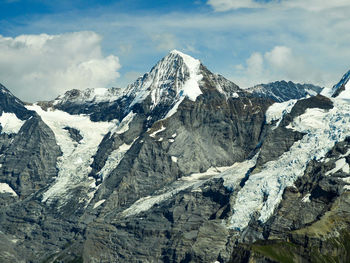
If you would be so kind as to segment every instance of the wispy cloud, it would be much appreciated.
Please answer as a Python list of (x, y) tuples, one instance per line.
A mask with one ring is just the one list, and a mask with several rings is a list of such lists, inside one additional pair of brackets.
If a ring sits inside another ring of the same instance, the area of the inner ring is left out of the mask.
[(45, 34), (35, 35), (23, 35), (13, 38), (0, 36), (0, 80), (13, 91), (16, 95), (25, 100), (34, 101), (38, 99), (51, 99), (63, 92), (69, 89), (77, 88), (79, 89), (104, 87), (113, 84), (119, 75), (117, 71), (120, 67), (118, 57), (111, 55), (107, 56), (103, 56), (101, 52), (101, 37), (95, 33), (91, 32), (79, 32), (57, 35), (49, 35)]
[(208, 0), (207, 3), (209, 5), (216, 11), (221, 12), (238, 9), (245, 8), (269, 8), (282, 9), (299, 8), (308, 10), (317, 11), (334, 8), (342, 7), (346, 7), (350, 6), (349, 0), (334, 0), (330, 1), (318, 0), (307, 0), (309, 1), (301, 0), (270, 0), (266, 1), (246, 0)]

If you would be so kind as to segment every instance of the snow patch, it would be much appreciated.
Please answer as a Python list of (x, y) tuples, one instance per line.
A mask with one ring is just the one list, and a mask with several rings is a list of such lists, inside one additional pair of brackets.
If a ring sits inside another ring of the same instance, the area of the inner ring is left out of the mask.
[(13, 196), (17, 196), (15, 197), (19, 196), (17, 194), (8, 184), (4, 183), (0, 183), (0, 193), (8, 193), (12, 195)]
[(337, 97), (337, 98), (341, 99), (350, 100), (350, 81), (346, 81), (348, 82), (345, 85), (345, 90), (342, 91)]
[(75, 91), (73, 90), (69, 91), (62, 95), (57, 98), (53, 103), (55, 105), (69, 101), (70, 102), (74, 102), (79, 104), (88, 103), (108, 102), (115, 101), (123, 96), (125, 92), (125, 90), (120, 88), (96, 88), (94, 89), (77, 90), (77, 95), (72, 97), (72, 91)]
[(307, 203), (311, 202), (310, 198), (311, 194), (309, 193), (307, 194), (303, 197), (301, 201), (305, 203)]
[(178, 159), (177, 157), (173, 156), (171, 156), (171, 158), (172, 162), (177, 163)]
[(165, 118), (165, 119), (170, 117), (176, 113), (179, 106), (181, 104), (185, 97), (182, 96), (169, 111), (166, 115)]
[(336, 166), (335, 168), (331, 170), (326, 173), (326, 176), (333, 174), (339, 171), (340, 170), (341, 170), (346, 173), (349, 173), (349, 166), (346, 162), (346, 159), (344, 158), (342, 158), (340, 159), (335, 162)]
[(316, 96), (318, 93), (315, 91), (311, 89), (305, 89), (306, 92), (311, 96)]
[(203, 77), (200, 73), (200, 65), (201, 65), (200, 61), (189, 56), (177, 50), (173, 50), (170, 54), (175, 54), (181, 56), (189, 72), (189, 78), (177, 92), (177, 100), (174, 105), (166, 115), (165, 118), (168, 118), (176, 113), (179, 106), (186, 96), (187, 97), (194, 102), (198, 96), (202, 94), (202, 92), (199, 86), (199, 81), (201, 81)]
[(0, 122), (2, 129), (2, 131), (0, 132), (10, 134), (18, 133), (21, 128), (25, 122), (17, 118), (17, 116), (13, 113), (9, 113), (3, 112), (1, 116), (0, 117)]
[(165, 129), (167, 128), (162, 125), (160, 129), (155, 131), (154, 132), (150, 134), (150, 137), (154, 138), (156, 135), (157, 134), (165, 130), (167, 130)]
[(101, 200), (100, 200), (94, 204), (93, 209), (95, 209), (105, 202), (107, 200), (103, 199)]
[[(31, 106), (27, 106), (27, 109), (35, 111), (40, 115), (43, 120), (51, 129), (54, 132), (57, 143), (60, 147), (63, 154), (58, 160), (57, 167), (59, 171), (55, 182), (43, 195), (42, 202), (46, 202), (50, 203), (56, 199), (64, 200), (69, 198), (67, 191), (83, 184), (87, 189), (91, 183), (88, 175), (91, 170), (90, 166), (93, 161), (93, 157), (96, 153), (99, 145), (103, 138), (116, 124), (112, 122), (92, 122), (88, 116), (84, 115), (71, 115), (65, 112), (58, 110), (51, 110), (45, 111), (36, 105)], [(71, 138), (68, 131), (63, 128), (68, 126), (79, 130), (83, 137), (79, 144), (76, 144)], [(91, 195), (87, 197), (91, 200)]]
[(343, 181), (349, 184), (350, 184), (350, 177), (345, 177), (347, 178), (343, 178)]

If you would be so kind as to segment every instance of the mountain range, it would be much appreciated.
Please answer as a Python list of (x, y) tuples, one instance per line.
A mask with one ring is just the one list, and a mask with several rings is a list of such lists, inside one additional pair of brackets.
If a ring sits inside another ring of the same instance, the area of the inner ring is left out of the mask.
[(43, 101), (32, 104), (24, 103), (3, 86), (0, 87), (0, 262), (251, 262), (350, 262), (350, 71), (332, 88), (322, 88), (314, 85), (280, 81), (243, 89), (220, 75), (211, 72), (198, 60), (175, 50), (162, 59), (147, 73), (125, 88), (71, 90), (51, 101)]

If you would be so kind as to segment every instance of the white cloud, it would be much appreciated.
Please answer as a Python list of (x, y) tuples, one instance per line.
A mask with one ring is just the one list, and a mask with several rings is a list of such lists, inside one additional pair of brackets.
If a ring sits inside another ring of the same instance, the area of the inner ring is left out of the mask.
[(289, 62), (293, 61), (294, 58), (293, 58), (291, 49), (287, 47), (283, 46), (277, 46), (272, 49), (272, 50), (265, 53), (265, 57), (271, 65), (275, 68), (284, 68)]
[(207, 3), (209, 5), (217, 12), (221, 12), (243, 8), (282, 8), (286, 9), (291, 8), (299, 8), (308, 10), (313, 11), (318, 11), (328, 9), (341, 7), (350, 6), (350, 2), (347, 0), (334, 0), (330, 1), (318, 0), (279, 0), (281, 1), (275, 0), (265, 1), (265, 2), (253, 0), (208, 0)]
[(251, 76), (254, 75), (261, 75), (261, 74), (263, 71), (263, 64), (264, 62), (263, 57), (260, 53), (256, 52), (254, 52), (247, 60), (246, 62), (247, 66), (247, 74)]
[(168, 51), (176, 48), (177, 44), (177, 42), (176, 37), (172, 34), (168, 33), (165, 33), (161, 34), (157, 34), (151, 37), (156, 44), (157, 49), (161, 51)]
[(37, 35), (23, 35), (13, 38), (0, 36), (0, 81), (10, 89), (16, 95), (24, 100), (33, 101), (40, 99), (51, 99), (69, 89), (77, 88), (79, 89), (103, 87), (115, 84), (115, 80), (119, 77), (119, 73), (120, 65), (118, 57), (111, 55), (106, 57), (102, 55), (101, 48), (101, 37), (93, 32), (84, 31), (84, 32), (69, 33), (58, 35), (49, 35), (45, 34)]
[(302, 56), (294, 54), (291, 48), (284, 46), (275, 46), (273, 49), (262, 54), (258, 52), (254, 52), (246, 61), (245, 65), (239, 65), (235, 66), (236, 72), (232, 78), (242, 87), (247, 87), (262, 83), (272, 82), (278, 80), (290, 80), (303, 83), (313, 83), (322, 84), (323, 78), (322, 74), (308, 63)]

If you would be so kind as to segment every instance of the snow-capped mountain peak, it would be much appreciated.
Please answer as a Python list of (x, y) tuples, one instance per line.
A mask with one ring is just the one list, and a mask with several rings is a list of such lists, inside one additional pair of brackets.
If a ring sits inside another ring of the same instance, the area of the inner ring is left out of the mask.
[(186, 99), (194, 103), (201, 94), (209, 92), (216, 91), (222, 94), (227, 98), (232, 97), (238, 97), (237, 91), (241, 91), (239, 87), (230, 81), (219, 75), (211, 73), (199, 60), (192, 57), (177, 50), (173, 50), (164, 57), (147, 73), (137, 79), (125, 88), (105, 88), (67, 91), (64, 95), (60, 96), (55, 100), (50, 102), (40, 102), (41, 105), (47, 108), (50, 107), (68, 112), (71, 114), (89, 114), (92, 121), (109, 121), (114, 118), (121, 122), (130, 112), (137, 112), (141, 111), (146, 115), (153, 115), (151, 123), (161, 119), (169, 117), (176, 113), (181, 103)]
[(155, 108), (159, 104), (166, 101), (175, 103), (181, 100), (181, 101), (186, 97), (193, 101), (202, 93), (198, 83), (203, 78), (199, 72), (200, 70), (200, 61), (189, 56), (177, 50), (173, 50), (153, 67), (149, 73), (147, 73), (142, 77), (138, 79), (132, 84), (128, 86), (126, 94), (134, 98), (131, 106), (144, 100), (149, 95), (151, 95), (152, 103), (152, 108)]

